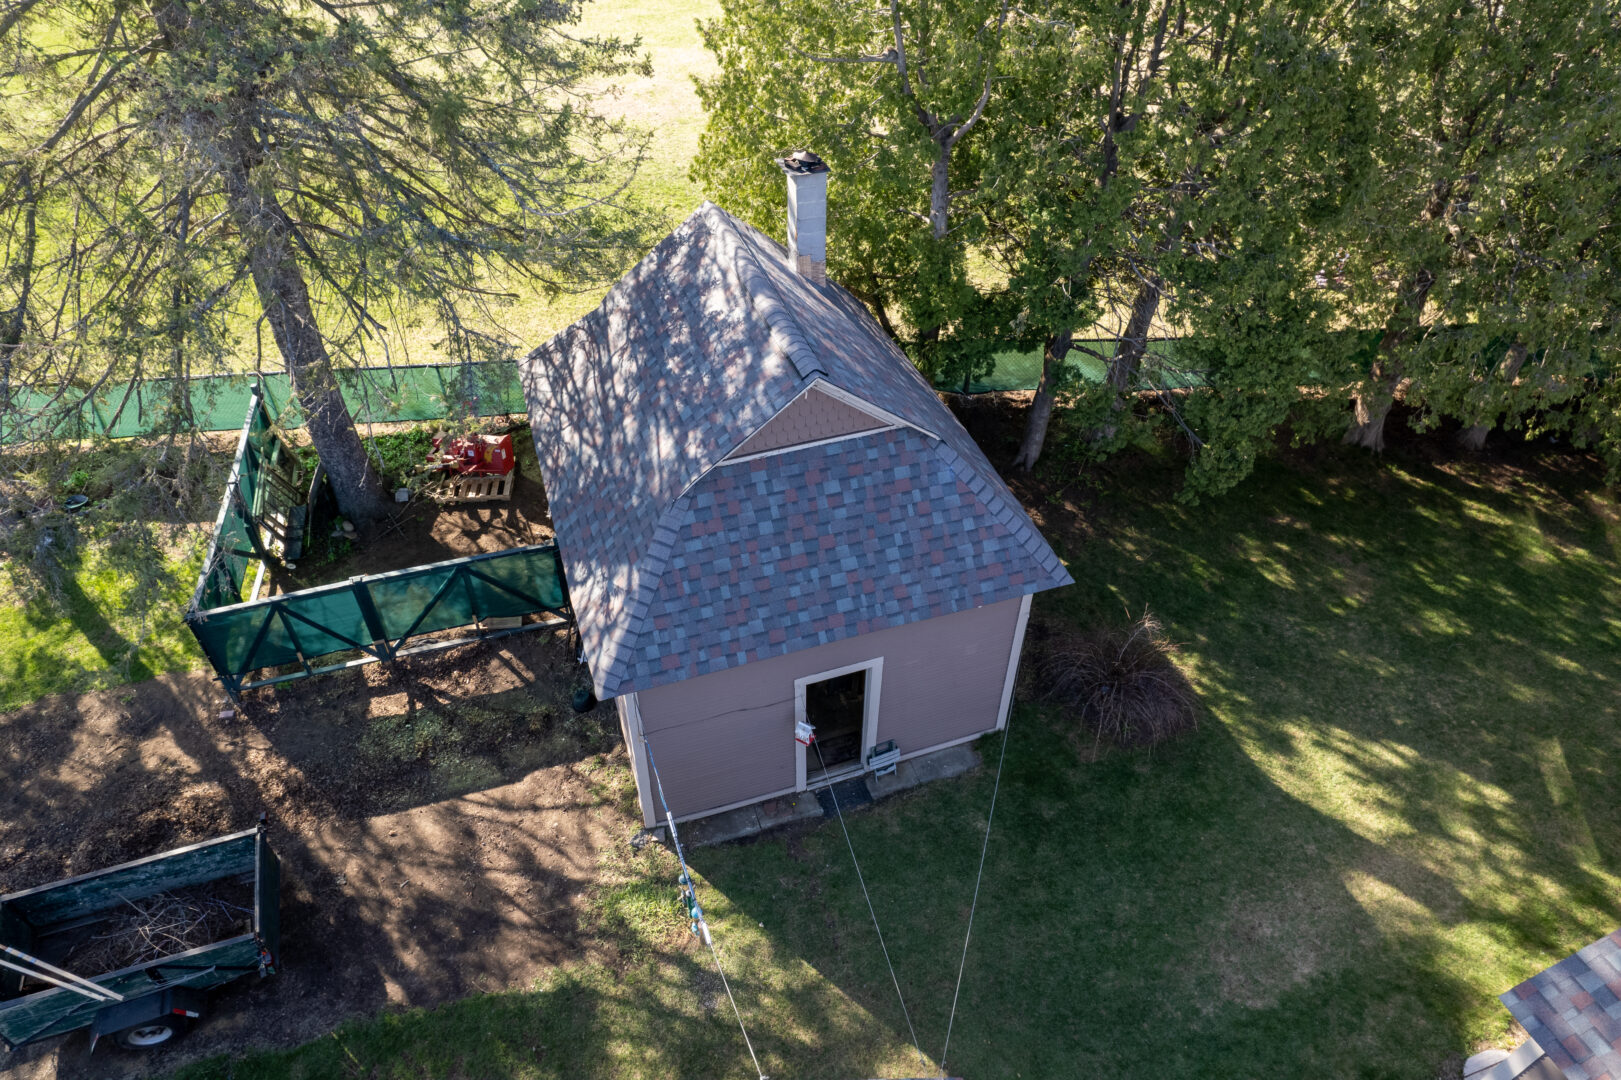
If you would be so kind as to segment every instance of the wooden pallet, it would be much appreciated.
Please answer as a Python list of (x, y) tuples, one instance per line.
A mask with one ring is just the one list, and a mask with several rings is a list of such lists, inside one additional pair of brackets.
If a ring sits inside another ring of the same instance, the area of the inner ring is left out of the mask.
[(478, 475), (448, 477), (434, 495), (438, 501), (448, 503), (461, 503), (483, 501), (507, 501), (511, 499), (517, 475), (516, 471), (504, 476)]

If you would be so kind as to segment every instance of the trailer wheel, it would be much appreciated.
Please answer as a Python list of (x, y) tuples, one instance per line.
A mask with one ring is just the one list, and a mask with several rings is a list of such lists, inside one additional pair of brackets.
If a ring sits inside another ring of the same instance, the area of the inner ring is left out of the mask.
[(188, 1018), (177, 1016), (164, 1016), (125, 1028), (113, 1034), (112, 1038), (119, 1047), (129, 1050), (147, 1050), (168, 1044), (183, 1034), (187, 1030)]

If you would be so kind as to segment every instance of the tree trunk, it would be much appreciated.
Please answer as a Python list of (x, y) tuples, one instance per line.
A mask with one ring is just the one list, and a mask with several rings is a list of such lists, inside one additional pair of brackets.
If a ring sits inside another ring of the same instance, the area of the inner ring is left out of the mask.
[[(1515, 343), (1510, 347), (1498, 368), (1497, 375), (1510, 383), (1516, 379), (1528, 355), (1528, 347), (1521, 343)], [(1458, 442), (1463, 449), (1473, 452), (1483, 451), (1489, 433), (1495, 426), (1495, 415), (1490, 423), (1477, 423), (1468, 427), (1458, 436)]]
[(1394, 400), (1394, 386), (1398, 378), (1384, 379), (1376, 368), (1372, 387), (1359, 388), (1353, 395), (1353, 419), (1342, 440), (1344, 444), (1358, 446), (1377, 453), (1385, 449), (1385, 423)]
[(24, 193), (23, 234), (12, 275), (17, 279), (17, 306), (3, 314), (3, 322), (0, 326), (0, 443), (3, 439), (7, 422), (11, 417), (11, 391), (15, 358), (20, 349), (25, 328), (37, 247), (37, 202), (31, 170), (25, 166), (18, 175), (17, 185)]
[(228, 205), (247, 248), (250, 269), (264, 314), (284, 359), (312, 441), (324, 467), (340, 511), (359, 526), (370, 525), (386, 511), (378, 477), (372, 469), (350, 413), (342, 397), (330, 357), (316, 321), (307, 286), (292, 247), (294, 226), (272, 190), (254, 185), (251, 175), (254, 153), (250, 139), (239, 135), (231, 147), (232, 160), (225, 172)]
[[(1127, 406), (1127, 399), (1146, 350), (1146, 343), (1162, 297), (1163, 281), (1151, 272), (1142, 281), (1134, 298), (1127, 326), (1109, 363), (1106, 378), (1111, 394), (1111, 417), (1117, 417)], [(1093, 435), (1097, 441), (1105, 441), (1114, 437), (1118, 429), (1118, 421), (1112, 418), (1107, 424)]]
[(1072, 344), (1072, 332), (1064, 331), (1049, 338), (1044, 349), (1042, 374), (1027, 416), (1026, 432), (1020, 450), (1013, 463), (1014, 467), (1028, 471), (1034, 467), (1042, 452), (1053, 409), (1053, 384)]
[(1410, 279), (1407, 293), (1398, 299), (1396, 309), (1386, 327), (1368, 377), (1353, 393), (1353, 419), (1342, 440), (1343, 444), (1358, 446), (1377, 453), (1385, 448), (1385, 424), (1394, 401), (1395, 390), (1401, 379), (1401, 366), (1398, 351), (1418, 322), (1434, 278), (1427, 270), (1419, 270)]
[(931, 168), (930, 221), (934, 239), (938, 241), (945, 239), (948, 234), (949, 218), (949, 162), (951, 150), (948, 145), (939, 144), (936, 158)]

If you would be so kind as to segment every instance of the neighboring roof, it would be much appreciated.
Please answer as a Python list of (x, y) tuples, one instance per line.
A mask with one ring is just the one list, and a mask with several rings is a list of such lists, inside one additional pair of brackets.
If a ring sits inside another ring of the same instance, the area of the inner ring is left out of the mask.
[[(971, 438), (857, 300), (836, 285), (816, 285), (788, 269), (781, 246), (707, 202), (612, 288), (600, 307), (528, 356), (520, 365), (537, 451), (583, 645), (598, 696), (607, 698), (864, 632), (970, 608), (1069, 583), (1071, 578)], [(721, 463), (812, 385), (836, 395), (841, 391), (898, 421), (863, 434), (737, 462)]]
[(1568, 1080), (1621, 1080), (1621, 928), (1499, 996), (1505, 1005)]

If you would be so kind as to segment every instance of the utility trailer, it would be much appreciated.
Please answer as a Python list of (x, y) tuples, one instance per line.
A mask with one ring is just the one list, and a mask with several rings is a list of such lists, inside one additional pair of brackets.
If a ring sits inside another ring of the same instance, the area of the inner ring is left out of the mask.
[[(279, 945), (279, 866), (262, 822), (258, 827), (0, 897), (0, 1040), (10, 1049), (85, 1027), (91, 1028), (91, 1048), (105, 1035), (127, 1049), (146, 1049), (170, 1042), (206, 1011), (207, 990), (250, 974), (275, 974)], [(102, 971), (93, 968), (134, 956), (136, 961)]]

